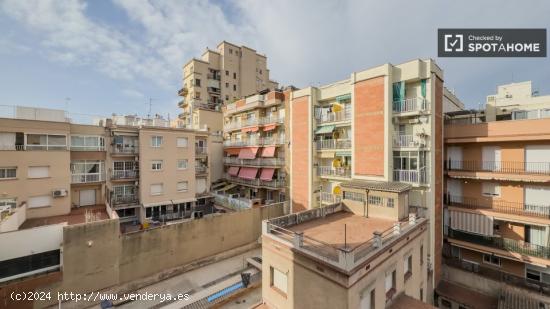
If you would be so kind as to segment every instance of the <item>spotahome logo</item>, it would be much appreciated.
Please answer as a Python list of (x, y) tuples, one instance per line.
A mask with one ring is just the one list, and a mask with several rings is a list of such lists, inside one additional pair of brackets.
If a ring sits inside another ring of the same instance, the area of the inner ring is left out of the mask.
[(438, 57), (547, 57), (547, 38), (546, 29), (438, 29)]

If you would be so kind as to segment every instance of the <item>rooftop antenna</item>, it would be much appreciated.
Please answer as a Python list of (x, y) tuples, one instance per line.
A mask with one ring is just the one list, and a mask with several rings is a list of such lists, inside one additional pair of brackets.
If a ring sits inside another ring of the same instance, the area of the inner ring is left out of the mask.
[(149, 98), (149, 102), (148, 111), (147, 118), (150, 118), (151, 113), (152, 105), (153, 98)]

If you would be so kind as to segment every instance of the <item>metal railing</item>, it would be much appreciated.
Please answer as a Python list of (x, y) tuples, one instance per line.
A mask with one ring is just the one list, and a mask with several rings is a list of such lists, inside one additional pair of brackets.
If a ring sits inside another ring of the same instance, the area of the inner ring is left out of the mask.
[(139, 177), (139, 170), (113, 170), (111, 174), (111, 178), (112, 180), (129, 179), (135, 179)]
[(320, 140), (316, 141), (316, 148), (317, 150), (330, 149), (350, 149), (351, 147), (351, 140), (340, 140), (331, 139), (327, 140)]
[(253, 179), (247, 179), (233, 176), (226, 174), (225, 174), (224, 178), (231, 182), (241, 184), (252, 186), (261, 187), (273, 188), (277, 189), (285, 187), (286, 183), (285, 179), (262, 180), (257, 178)]
[(395, 101), (393, 103), (393, 112), (397, 113), (412, 112), (426, 111), (429, 110), (430, 106), (428, 101), (427, 100), (423, 98), (418, 97), (416, 98), (412, 98)]
[(113, 145), (112, 150), (113, 153), (118, 154), (137, 154), (139, 151), (139, 147), (137, 146), (131, 145), (127, 145), (115, 144), (117, 145)]
[(465, 241), (472, 243), (507, 251), (519, 253), (523, 255), (538, 257), (546, 259), (550, 259), (550, 247), (538, 245), (519, 240), (515, 240), (499, 237), (474, 234), (452, 229), (449, 226), (448, 231), (448, 237), (453, 239)]
[(342, 199), (343, 198), (339, 195), (333, 194), (329, 192), (320, 192), (320, 198), (322, 203), (326, 203), (331, 204), (340, 203)]
[(227, 147), (232, 147), (253, 146), (276, 145), (280, 145), (285, 143), (285, 142), (284, 138), (280, 137), (271, 137), (269, 138), (255, 138), (243, 140), (228, 140), (224, 141), (224, 146)]
[(336, 168), (329, 166), (318, 166), (317, 169), (317, 175), (320, 176), (327, 176), (344, 177), (348, 178), (351, 177), (351, 167), (340, 167)]
[(226, 195), (214, 193), (212, 193), (212, 195), (216, 204), (229, 208), (236, 210), (239, 210), (248, 209), (252, 207), (252, 200), (244, 198), (234, 198)]
[(417, 184), (427, 184), (428, 182), (427, 176), (426, 169), (427, 168), (423, 167), (417, 170), (401, 170), (397, 169), (393, 171), (393, 180), (396, 181)]
[(284, 121), (285, 117), (276, 116), (272, 116), (270, 117), (266, 117), (254, 118), (243, 120), (240, 122), (231, 122), (224, 125), (224, 130), (228, 131), (229, 130), (237, 130), (245, 127), (252, 126), (260, 125), (275, 124), (279, 124), (284, 123)]
[(25, 147), (25, 145), (0, 145), (0, 150), (11, 150), (22, 151), (26, 150)]
[(348, 111), (344, 110), (343, 111), (333, 112), (322, 115), (318, 115), (316, 118), (317, 123), (319, 124), (323, 124), (333, 122), (347, 121), (351, 120), (351, 111), (347, 110)]
[(247, 166), (284, 166), (285, 162), (284, 158), (266, 158), (244, 159), (240, 159), (236, 157), (223, 157), (224, 164), (230, 165)]
[(114, 206), (123, 205), (128, 205), (139, 204), (139, 199), (137, 195), (114, 195), (111, 200), (111, 202)]
[(208, 73), (207, 76), (208, 80), (209, 79), (220, 81), (221, 80), (221, 76), (218, 74), (216, 74)]
[(207, 166), (195, 166), (195, 173), (199, 174), (206, 173), (207, 171)]
[(510, 174), (523, 174), (546, 175), (550, 175), (550, 162), (534, 162), (512, 161), (488, 161), (466, 160), (446, 160), (445, 168), (449, 171), (459, 171), (482, 172), (507, 173)]
[(195, 146), (195, 154), (198, 155), (207, 155), (207, 147)]
[(393, 139), (393, 143), (394, 147), (426, 147), (427, 143), (426, 139), (424, 139), (417, 137), (413, 135), (408, 135), (396, 134)]
[(537, 217), (550, 218), (550, 203), (547, 205), (535, 205), (516, 202), (512, 202), (500, 200), (494, 200), (491, 198), (479, 198), (460, 196), (445, 194), (444, 197), (444, 203), (449, 206), (471, 209), (483, 209), (503, 213), (517, 215)]
[(68, 150), (70, 146), (66, 145), (35, 145), (27, 144), (24, 149), (28, 151), (42, 151), (61, 150)]
[(103, 173), (82, 173), (80, 174), (71, 174), (71, 183), (75, 184), (82, 183), (89, 183), (105, 181), (105, 174)]
[(79, 146), (71, 145), (70, 148), (71, 151), (105, 151), (105, 146), (101, 145), (95, 146)]

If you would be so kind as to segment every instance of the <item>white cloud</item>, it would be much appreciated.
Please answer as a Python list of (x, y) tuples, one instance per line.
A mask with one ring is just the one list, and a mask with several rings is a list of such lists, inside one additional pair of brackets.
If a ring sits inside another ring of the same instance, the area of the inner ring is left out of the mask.
[(136, 99), (141, 99), (145, 98), (145, 95), (142, 93), (136, 90), (132, 89), (124, 89), (121, 91), (123, 95), (129, 98)]

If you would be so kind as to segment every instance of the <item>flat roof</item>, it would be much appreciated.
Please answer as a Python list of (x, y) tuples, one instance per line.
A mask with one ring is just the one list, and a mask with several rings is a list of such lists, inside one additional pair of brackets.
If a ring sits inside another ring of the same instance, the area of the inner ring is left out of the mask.
[(421, 301), (417, 299), (411, 297), (405, 294), (401, 294), (394, 300), (389, 308), (392, 309), (428, 309), (437, 308), (427, 303)]
[(96, 205), (92, 206), (87, 206), (76, 208), (71, 209), (70, 213), (62, 215), (47, 217), (28, 219), (20, 226), (20, 229), (27, 229), (42, 226), (62, 223), (67, 222), (68, 226), (69, 225), (77, 224), (86, 222), (86, 211), (91, 212), (95, 215), (98, 220), (103, 220), (110, 219), (105, 209), (105, 205)]
[(474, 290), (466, 288), (462, 286), (448, 282), (449, 281), (441, 280), (437, 287), (436, 291), (439, 295), (456, 302), (467, 306), (473, 309), (496, 309), (498, 306), (498, 301), (496, 297), (493, 297), (482, 294)]
[(351, 181), (342, 183), (341, 185), (343, 188), (366, 189), (378, 191), (385, 191), (396, 192), (400, 193), (411, 189), (412, 186), (410, 184), (399, 182), (370, 181), (360, 180), (353, 180)]
[(346, 243), (349, 249), (359, 245), (373, 238), (373, 232), (377, 231), (382, 232), (392, 227), (395, 222), (389, 219), (373, 218), (368, 218), (356, 215), (350, 212), (340, 211), (339, 212), (291, 226), (285, 228), (295, 232), (303, 232), (304, 236), (323, 242), (328, 245), (338, 248), (345, 248)]

